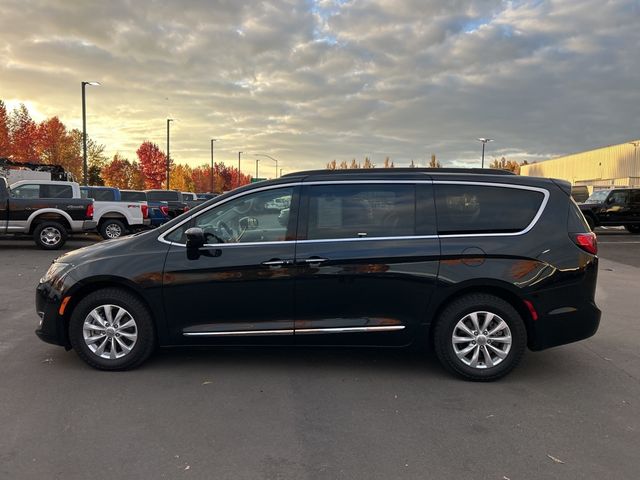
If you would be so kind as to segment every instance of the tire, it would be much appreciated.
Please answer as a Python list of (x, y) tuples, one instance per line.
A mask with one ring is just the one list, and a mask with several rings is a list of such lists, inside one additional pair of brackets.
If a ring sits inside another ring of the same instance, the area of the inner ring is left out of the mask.
[(625, 225), (625, 228), (629, 233), (634, 234), (640, 234), (640, 224), (627, 224), (629, 225)]
[(56, 250), (61, 248), (66, 242), (68, 235), (66, 228), (60, 223), (51, 221), (47, 221), (38, 224), (34, 230), (33, 237), (36, 245), (40, 248), (46, 250)]
[[(112, 371), (134, 369), (148, 359), (155, 347), (155, 331), (152, 316), (146, 307), (138, 297), (126, 291), (115, 288), (107, 288), (91, 293), (81, 300), (73, 310), (69, 324), (69, 333), (70, 343), (80, 358), (93, 368)], [(118, 319), (120, 310), (126, 312)], [(109, 321), (108, 309), (111, 314), (111, 321)]]
[(585, 218), (589, 227), (591, 231), (593, 231), (595, 227), (595, 222), (592, 216), (590, 215), (586, 215)]
[[(439, 360), (446, 369), (468, 380), (477, 381), (492, 381), (504, 377), (520, 362), (526, 348), (527, 340), (526, 328), (521, 317), (511, 304), (502, 299), (489, 294), (478, 293), (464, 296), (453, 301), (442, 312), (436, 323), (434, 335), (435, 349)], [(489, 324), (482, 331), (483, 324), (488, 318), (487, 312), (494, 315)], [(473, 329), (473, 314), (476, 314), (478, 330)], [(460, 328), (461, 322), (471, 331), (467, 333)], [(495, 332), (492, 336), (484, 335), (484, 331), (491, 333), (491, 329)], [(485, 350), (494, 365), (490, 367)], [(495, 331), (502, 324), (500, 320), (507, 326)], [(464, 338), (474, 339), (468, 342), (460, 341)], [(475, 367), (474, 360), (476, 350), (478, 352)], [(454, 345), (454, 332), (458, 342)], [(462, 355), (466, 349), (470, 349), (468, 354)], [(511, 344), (505, 339), (511, 337)], [(494, 350), (500, 350), (499, 356)]]
[(121, 237), (126, 234), (126, 228), (125, 224), (121, 221), (117, 219), (107, 219), (101, 223), (99, 228), (99, 232), (103, 239), (107, 240), (112, 239), (116, 239)]

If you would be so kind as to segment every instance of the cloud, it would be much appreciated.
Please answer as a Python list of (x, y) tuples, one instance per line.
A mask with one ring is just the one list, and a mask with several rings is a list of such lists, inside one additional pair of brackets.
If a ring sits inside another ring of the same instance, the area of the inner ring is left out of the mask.
[(172, 128), (172, 153), (176, 160), (198, 165), (209, 159), (209, 138), (216, 137), (216, 158), (235, 163), (238, 151), (267, 153), (280, 159), (285, 170), (322, 167), (328, 160), (370, 156), (379, 164), (388, 155), (399, 165), (415, 160), (425, 164), (434, 152), (444, 165), (471, 165), (479, 156), (478, 135), (495, 138), (487, 153), (531, 160), (636, 138), (640, 67), (635, 60), (640, 41), (637, 25), (640, 9), (635, 1), (602, 2), (598, 0), (518, 1), (468, 0), (292, 0), (251, 2), (192, 0), (159, 3), (150, 1), (70, 2), (62, 0), (4, 0), (0, 5), (0, 46), (0, 98), (26, 101), (44, 115), (57, 115), (71, 127), (80, 127), (80, 80), (100, 80), (104, 86), (87, 90), (89, 134), (111, 151), (133, 157), (137, 145), (147, 138), (165, 144), (165, 118), (176, 118)]

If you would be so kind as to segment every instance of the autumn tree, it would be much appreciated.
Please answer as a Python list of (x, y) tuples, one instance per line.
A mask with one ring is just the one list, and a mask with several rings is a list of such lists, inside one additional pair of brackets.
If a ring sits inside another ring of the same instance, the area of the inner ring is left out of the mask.
[(384, 161), (384, 165), (383, 168), (393, 168), (395, 167), (393, 161), (392, 162), (388, 156), (387, 156)]
[(520, 171), (520, 166), (517, 161), (507, 160), (504, 156), (500, 160), (496, 159), (490, 164), (490, 168), (510, 171), (519, 175)]
[(337, 168), (342, 169), (349, 169), (349, 166), (346, 161), (341, 161), (339, 167)]
[(371, 169), (375, 168), (375, 164), (373, 164), (371, 160), (367, 157), (365, 157), (364, 161), (361, 168), (367, 169)]
[(431, 155), (431, 159), (428, 165), (428, 168), (440, 168), (442, 167), (440, 163), (436, 160), (436, 156), (437, 155), (433, 154)]
[(166, 156), (159, 148), (156, 144), (149, 141), (144, 141), (136, 152), (138, 157), (141, 170), (143, 174), (146, 188), (151, 189), (156, 189), (161, 188), (166, 178)]
[(5, 104), (1, 99), (0, 101), (0, 157), (11, 157), (12, 153), (11, 145), (10, 132), (10, 121), (7, 112)]
[(325, 167), (329, 170), (336, 170), (337, 168), (337, 163), (335, 159), (328, 163), (327, 162), (327, 167)]
[(9, 128), (11, 141), (12, 159), (21, 162), (38, 162), (37, 151), (38, 137), (38, 129), (36, 124), (31, 117), (25, 105), (22, 104), (11, 113), (9, 124)]
[(104, 181), (106, 185), (118, 188), (139, 190), (145, 188), (144, 180), (138, 162), (131, 162), (117, 153), (111, 161), (106, 163), (101, 170), (101, 177)]
[(176, 190), (183, 191), (189, 191), (189, 192), (194, 190), (194, 182), (192, 176), (192, 168), (187, 165), (181, 164), (173, 164), (171, 170), (171, 188)]

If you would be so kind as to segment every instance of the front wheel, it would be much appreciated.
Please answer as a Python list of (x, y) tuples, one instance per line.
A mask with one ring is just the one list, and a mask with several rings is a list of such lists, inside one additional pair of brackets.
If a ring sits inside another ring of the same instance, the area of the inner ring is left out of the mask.
[(126, 291), (114, 288), (107, 288), (93, 292), (81, 300), (74, 309), (69, 324), (69, 337), (72, 346), (80, 358), (92, 367), (102, 370), (125, 370), (135, 368), (144, 362), (151, 354), (155, 345), (155, 334), (153, 322), (150, 312), (138, 297)]
[(49, 250), (55, 250), (61, 248), (66, 242), (68, 234), (64, 226), (57, 222), (42, 222), (36, 226), (33, 233), (33, 237), (36, 245), (42, 249)]
[(479, 381), (490, 381), (499, 379), (509, 373), (520, 361), (526, 348), (527, 338), (525, 326), (521, 317), (511, 304), (493, 295), (479, 293), (467, 295), (456, 300), (446, 307), (436, 322), (434, 337), (436, 354), (445, 368), (468, 380)]
[(628, 224), (630, 225), (625, 225), (625, 228), (629, 233), (634, 234), (640, 234), (640, 225), (638, 224)]

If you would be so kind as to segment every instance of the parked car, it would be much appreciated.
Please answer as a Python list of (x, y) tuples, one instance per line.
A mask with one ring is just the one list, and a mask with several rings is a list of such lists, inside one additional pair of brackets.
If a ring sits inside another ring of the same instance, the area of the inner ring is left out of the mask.
[(155, 346), (240, 344), (403, 346), (413, 344), (434, 348), (443, 366), (465, 378), (486, 381), (503, 377), (517, 365), (526, 349), (540, 350), (586, 338), (596, 333), (601, 315), (594, 301), (598, 265), (596, 239), (570, 195), (570, 184), (563, 181), (459, 169), (391, 169), (383, 171), (306, 171), (246, 186), (211, 200), (154, 231), (67, 253), (53, 264), (37, 288), (36, 308), (42, 320), (36, 334), (45, 341), (74, 349), (83, 360), (97, 369), (118, 370), (136, 367), (149, 357)]
[(581, 203), (587, 200), (589, 196), (589, 191), (587, 186), (581, 185), (573, 185), (571, 188), (571, 196), (577, 203)]
[(41, 180), (36, 182), (27, 180), (17, 182), (8, 187), (5, 178), (0, 177), (0, 235), (30, 235), (40, 248), (50, 250), (61, 248), (65, 244), (69, 233), (79, 233), (89, 231), (95, 228), (96, 224), (93, 220), (93, 201), (84, 199), (73, 198), (74, 191), (79, 192), (78, 183)]
[(82, 198), (94, 198), (94, 219), (97, 223), (97, 232), (105, 239), (114, 239), (132, 232), (138, 231), (150, 225), (150, 221), (148, 218), (148, 208), (146, 202), (126, 202), (122, 201), (119, 189), (111, 187), (83, 186), (80, 187)]
[(135, 190), (120, 190), (121, 201), (138, 202), (144, 202), (148, 207), (148, 215), (151, 227), (157, 227), (167, 222), (170, 218), (169, 216), (168, 203), (163, 201), (148, 201), (146, 192)]
[(181, 192), (183, 201), (188, 205), (189, 209), (191, 209), (199, 205), (205, 201), (206, 200), (198, 198), (197, 194), (190, 192)]
[(629, 233), (640, 234), (640, 188), (614, 188), (595, 191), (585, 202), (579, 205), (591, 229), (600, 226), (624, 226)]
[(217, 194), (213, 193), (197, 193), (197, 199), (200, 200), (204, 201), (209, 200), (218, 196)]
[(189, 210), (187, 203), (183, 201), (181, 192), (170, 190), (146, 190), (147, 197), (149, 201), (162, 201), (167, 202), (169, 209), (169, 217), (174, 218)]

